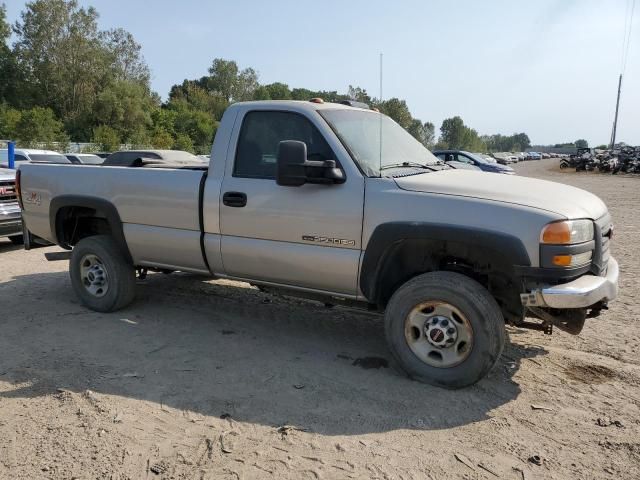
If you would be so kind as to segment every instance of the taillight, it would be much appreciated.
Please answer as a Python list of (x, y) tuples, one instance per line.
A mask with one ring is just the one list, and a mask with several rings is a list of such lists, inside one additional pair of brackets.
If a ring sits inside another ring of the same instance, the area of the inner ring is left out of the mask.
[(19, 168), (16, 172), (15, 187), (18, 202), (21, 209), (24, 209), (22, 200), (21, 191), (21, 172)]

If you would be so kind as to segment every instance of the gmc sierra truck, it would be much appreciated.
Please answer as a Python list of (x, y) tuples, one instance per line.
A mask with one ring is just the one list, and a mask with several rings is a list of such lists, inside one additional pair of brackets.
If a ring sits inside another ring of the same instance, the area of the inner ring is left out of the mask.
[(234, 279), (335, 304), (344, 303), (384, 312), (386, 339), (397, 365), (412, 378), (451, 389), (470, 385), (484, 377), (497, 362), (506, 340), (505, 323), (550, 332), (554, 326), (577, 335), (588, 317), (598, 316), (617, 295), (618, 263), (609, 253), (613, 222), (604, 203), (591, 193), (561, 184), (527, 178), (452, 169), (442, 163), (395, 122), (376, 111), (352, 104), (334, 104), (315, 99), (308, 101), (269, 101), (232, 104), (223, 115), (212, 148), (210, 166), (139, 159), (123, 166), (21, 165), (18, 182), (28, 248), (42, 239), (70, 250), (69, 267), (72, 286), (83, 305), (103, 313), (123, 308), (134, 300), (136, 276), (151, 271), (185, 271), (212, 277)]

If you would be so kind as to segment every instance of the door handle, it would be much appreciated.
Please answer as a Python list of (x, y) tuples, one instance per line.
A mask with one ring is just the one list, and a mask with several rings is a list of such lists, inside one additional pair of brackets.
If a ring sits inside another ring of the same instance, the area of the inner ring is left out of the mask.
[(229, 192), (224, 193), (223, 198), (223, 204), (230, 207), (242, 207), (246, 206), (247, 202), (247, 197), (246, 193), (229, 191)]

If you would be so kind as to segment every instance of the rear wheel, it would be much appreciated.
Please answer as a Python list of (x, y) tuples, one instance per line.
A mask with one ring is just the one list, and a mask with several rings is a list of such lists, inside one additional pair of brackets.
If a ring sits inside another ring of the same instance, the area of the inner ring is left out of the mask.
[(135, 268), (126, 261), (112, 237), (105, 235), (99, 235), (82, 239), (73, 249), (69, 266), (72, 285), (76, 294), (83, 304), (93, 310), (101, 312), (111, 312), (122, 308), (132, 302), (135, 296)]
[(393, 355), (402, 370), (412, 378), (430, 384), (450, 388), (461, 388), (474, 384), (485, 376), (496, 363), (504, 347), (505, 339), (504, 319), (498, 305), (486, 289), (477, 282), (461, 274), (450, 272), (432, 272), (415, 277), (397, 290), (392, 297), (385, 313), (385, 328), (387, 340)]

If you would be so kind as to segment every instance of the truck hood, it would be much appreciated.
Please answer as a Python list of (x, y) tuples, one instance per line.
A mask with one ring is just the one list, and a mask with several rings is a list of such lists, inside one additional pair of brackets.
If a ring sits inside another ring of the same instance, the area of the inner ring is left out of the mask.
[(558, 183), (513, 175), (501, 175), (461, 170), (446, 170), (404, 177), (394, 178), (399, 188), (410, 191), (461, 196), (510, 203), (549, 211), (564, 216), (569, 219), (582, 218), (596, 219), (607, 213), (607, 207), (598, 197), (584, 190)]

